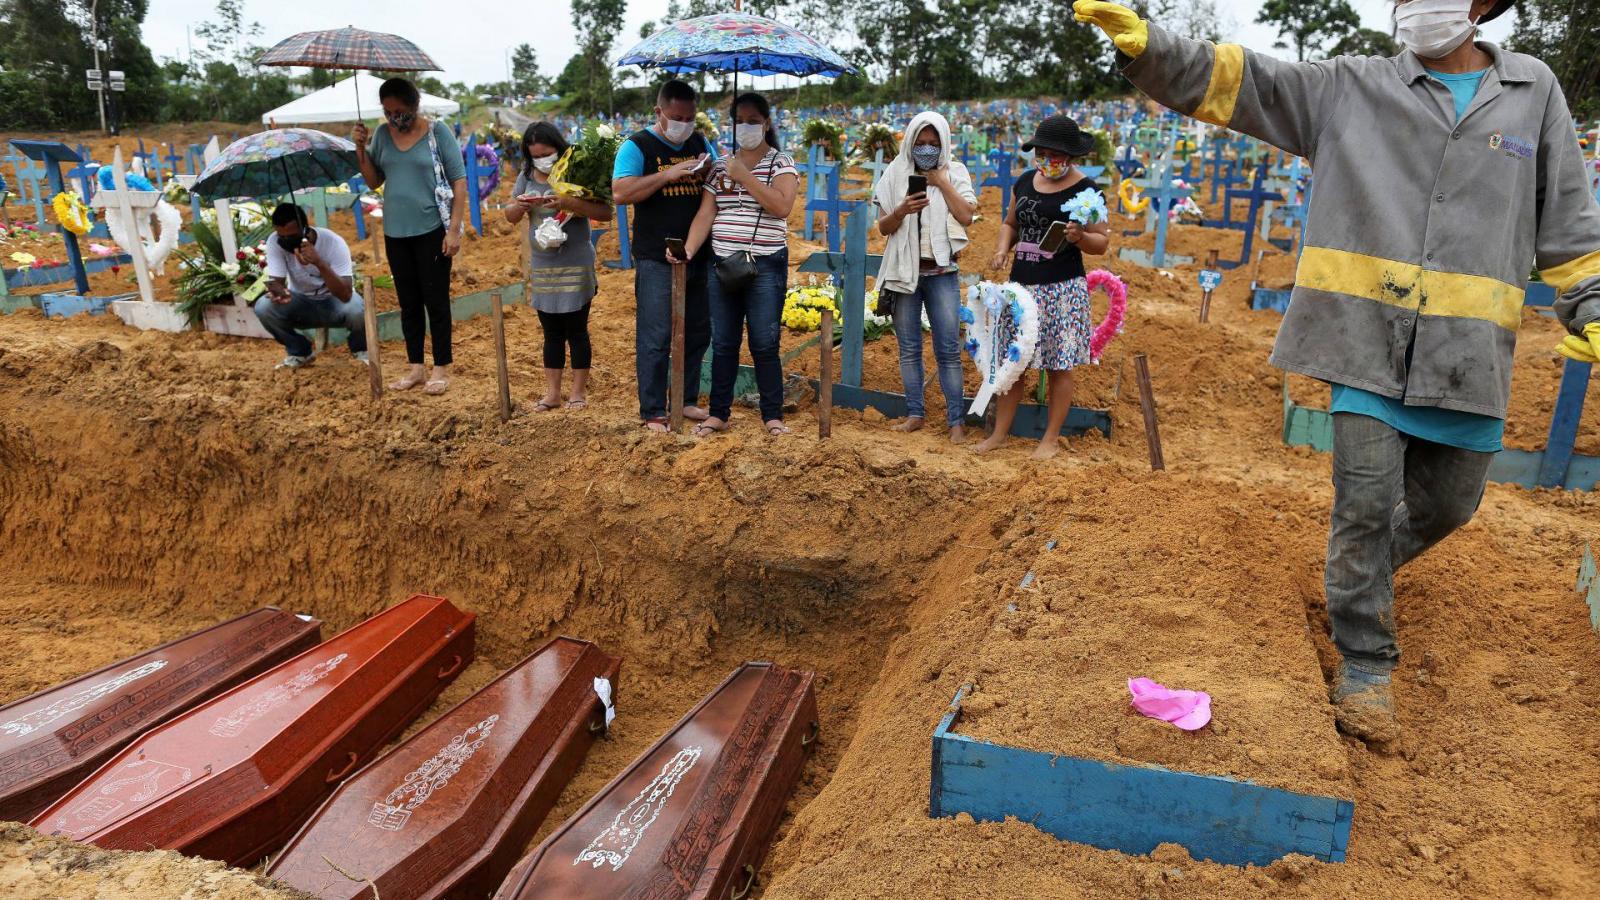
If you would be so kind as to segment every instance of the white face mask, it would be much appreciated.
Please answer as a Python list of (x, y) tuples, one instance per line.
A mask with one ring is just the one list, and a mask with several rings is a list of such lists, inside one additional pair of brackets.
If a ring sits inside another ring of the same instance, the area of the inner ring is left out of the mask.
[(694, 130), (694, 123), (667, 119), (663, 128), (663, 136), (670, 144), (681, 144), (688, 140)]
[(553, 154), (542, 157), (534, 157), (532, 160), (533, 165), (540, 173), (548, 173), (551, 171), (558, 160), (558, 155)]
[(1416, 55), (1425, 59), (1437, 59), (1446, 56), (1474, 34), (1476, 23), (1470, 16), (1472, 0), (1410, 0), (1395, 7), (1394, 16), (1399, 40)]
[(740, 149), (751, 150), (757, 148), (764, 143), (766, 131), (766, 125), (748, 124), (735, 124), (735, 139)]

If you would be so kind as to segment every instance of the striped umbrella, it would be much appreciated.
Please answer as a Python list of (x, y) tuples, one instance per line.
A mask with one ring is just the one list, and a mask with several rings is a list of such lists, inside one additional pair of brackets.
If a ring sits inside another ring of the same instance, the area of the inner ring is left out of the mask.
[(347, 140), (312, 129), (286, 128), (249, 135), (230, 144), (199, 175), (191, 190), (206, 202), (222, 199), (276, 197), (304, 188), (334, 186), (345, 183), (359, 174), (354, 144)]
[[(382, 71), (438, 71), (441, 67), (427, 54), (410, 41), (397, 35), (346, 27), (338, 29), (299, 33), (280, 42), (265, 52), (257, 61), (260, 65)], [(358, 118), (360, 113), (358, 92)]]

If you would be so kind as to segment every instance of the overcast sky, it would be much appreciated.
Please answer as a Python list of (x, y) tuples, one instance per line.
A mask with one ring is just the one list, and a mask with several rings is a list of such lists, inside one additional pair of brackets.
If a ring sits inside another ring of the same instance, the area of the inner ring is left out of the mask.
[[(572, 54), (576, 42), (565, 0), (538, 0), (524, 4), (449, 3), (438, 0), (321, 0), (291, 3), (245, 0), (246, 18), (261, 22), (266, 46), (298, 32), (350, 25), (409, 37), (445, 67), (441, 80), (479, 84), (505, 79), (509, 49), (525, 41), (535, 48), (543, 74), (554, 77)], [(216, 0), (151, 0), (143, 37), (157, 57), (186, 57), (186, 26), (212, 17)], [(1229, 36), (1251, 48), (1291, 57), (1292, 51), (1273, 51), (1274, 30), (1252, 24), (1262, 4), (1259, 0), (1221, 0), (1221, 5), (1238, 26)], [(664, 16), (668, 0), (629, 0), (626, 20), (618, 41), (618, 56), (636, 40), (641, 24)], [(1388, 31), (1390, 3), (1386, 0), (1350, 0), (1369, 27)], [(1486, 37), (1500, 42), (1509, 34), (1515, 10), (1485, 28)], [(1069, 12), (1060, 27), (1086, 27), (1071, 21)], [(759, 79), (763, 88), (776, 79)]]

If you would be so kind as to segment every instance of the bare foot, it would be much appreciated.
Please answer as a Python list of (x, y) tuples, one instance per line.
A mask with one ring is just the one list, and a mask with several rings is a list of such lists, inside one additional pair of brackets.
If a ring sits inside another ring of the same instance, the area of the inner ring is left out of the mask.
[(1042, 460), (1047, 460), (1056, 456), (1060, 450), (1059, 439), (1051, 438), (1042, 440), (1031, 456), (1035, 459)]
[(415, 366), (402, 378), (389, 384), (389, 389), (395, 391), (405, 391), (413, 389), (423, 384), (427, 380), (426, 370), (420, 366)]
[(986, 453), (997, 449), (1003, 445), (1005, 441), (1005, 435), (993, 434), (978, 444), (973, 446), (973, 452), (980, 454)]
[(957, 424), (950, 427), (949, 432), (950, 443), (959, 445), (966, 442), (967, 438), (963, 425)]
[(697, 422), (706, 421), (710, 416), (709, 412), (702, 408), (691, 405), (686, 405), (683, 409), (683, 417), (688, 420)]
[(644, 420), (643, 427), (652, 432), (657, 433), (666, 433), (670, 430), (668, 420), (664, 417)]
[(909, 417), (904, 421), (893, 426), (892, 431), (903, 433), (907, 433), (919, 431), (924, 427), (925, 419), (919, 416)]

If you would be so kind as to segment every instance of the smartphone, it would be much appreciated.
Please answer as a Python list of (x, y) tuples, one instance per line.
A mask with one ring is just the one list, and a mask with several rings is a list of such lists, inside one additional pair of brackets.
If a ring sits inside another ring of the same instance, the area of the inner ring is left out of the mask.
[(665, 241), (669, 259), (686, 259), (687, 257), (685, 250), (684, 240), (680, 238), (673, 238), (669, 237)]
[(1067, 222), (1053, 221), (1039, 245), (1041, 252), (1051, 254), (1059, 252), (1066, 240), (1067, 232)]
[(907, 192), (908, 196), (918, 194), (925, 194), (927, 190), (927, 181), (926, 177), (922, 175), (913, 174), (908, 177), (908, 185)]

